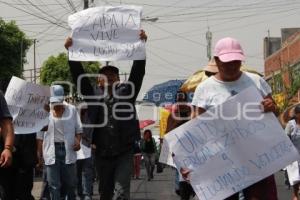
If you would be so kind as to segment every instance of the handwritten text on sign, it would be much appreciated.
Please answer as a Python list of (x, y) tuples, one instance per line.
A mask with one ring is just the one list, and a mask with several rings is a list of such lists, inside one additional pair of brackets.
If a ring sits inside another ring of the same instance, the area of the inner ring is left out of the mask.
[(49, 113), (44, 110), (44, 105), (48, 103), (49, 99), (50, 93), (49, 87), (36, 85), (37, 84), (30, 83), (16, 77), (12, 77), (5, 94), (5, 98), (7, 102), (9, 110), (12, 116), (13, 116), (14, 128), (16, 134), (24, 134), (33, 133), (39, 131), (48, 124), (48, 117)]
[[(250, 87), (223, 104), (208, 111), (197, 118), (179, 127), (165, 136), (166, 143), (171, 151), (175, 153), (174, 162), (178, 168), (184, 167), (192, 170), (191, 177), (191, 183), (198, 197), (204, 200), (214, 200), (223, 199), (270, 175), (284, 167), (298, 158), (298, 152), (284, 132), (275, 116), (271, 113), (261, 113), (259, 106), (262, 99), (256, 88)], [(248, 109), (248, 113), (244, 113), (246, 107), (251, 101), (252, 109)], [(226, 118), (230, 116), (230, 121)]]
[(100, 61), (123, 60), (132, 60), (145, 59), (145, 43), (139, 39), (141, 11), (143, 8), (135, 6), (128, 6), (127, 5), (114, 7), (110, 6), (90, 8), (71, 15), (68, 20), (69, 25), (72, 29), (72, 36), (73, 44), (69, 49), (69, 60), (86, 61)]

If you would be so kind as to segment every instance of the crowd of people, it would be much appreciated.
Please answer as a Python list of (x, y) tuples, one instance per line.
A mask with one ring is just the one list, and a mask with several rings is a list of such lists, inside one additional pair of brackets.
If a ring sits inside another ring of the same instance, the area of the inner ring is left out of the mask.
[[(0, 153), (0, 190), (1, 200), (22, 199), (26, 200), (35, 199), (31, 194), (35, 164), (39, 167), (44, 166), (44, 180), (45, 186), (42, 192), (41, 198), (57, 200), (64, 198), (72, 200), (76, 198), (76, 192), (81, 199), (86, 200), (92, 199), (94, 179), (98, 180), (98, 190), (101, 200), (130, 200), (130, 184), (131, 178), (140, 179), (140, 162), (143, 155), (147, 176), (147, 181), (151, 181), (154, 177), (154, 169), (159, 150), (150, 130), (146, 130), (141, 134), (135, 106), (136, 99), (141, 88), (145, 73), (146, 59), (142, 60), (134, 60), (128, 82), (119, 83), (119, 68), (109, 65), (102, 67), (99, 71), (98, 85), (94, 87), (87, 76), (82, 77), (85, 73), (81, 62), (75, 61), (69, 61), (70, 71), (75, 85), (79, 84), (80, 91), (76, 91), (83, 97), (84, 103), (79, 103), (79, 109), (64, 100), (64, 88), (60, 85), (51, 85), (50, 90), (51, 95), (49, 105), (44, 108), (49, 112), (49, 123), (40, 132), (20, 135), (14, 135), (13, 122), (2, 93), (0, 93), (0, 122), (1, 128)], [(241, 71), (241, 65), (245, 58), (243, 50), (239, 42), (232, 38), (223, 38), (216, 43), (214, 53), (215, 67), (212, 63), (205, 69), (208, 79), (197, 86), (191, 105), (183, 104), (187, 102), (187, 95), (179, 91), (176, 95), (176, 106), (168, 120), (167, 133), (205, 112), (211, 108), (221, 104), (227, 100), (250, 86), (256, 87), (264, 99), (261, 103), (264, 112), (272, 112), (278, 115), (278, 110), (272, 96), (272, 92), (270, 87), (263, 78), (257, 75)], [(260, 181), (225, 199), (228, 200), (238, 200), (241, 192), (246, 200), (278, 200), (274, 176), (272, 175)], [(176, 190), (182, 200), (187, 200), (193, 197), (195, 193), (189, 182), (190, 169), (182, 168), (176, 170), (177, 184)], [(300, 107), (295, 109), (295, 118), (288, 123), (286, 131), (298, 148), (299, 142)], [(77, 153), (83, 146), (92, 149), (89, 157), (77, 159)], [(294, 185), (293, 200), (298, 199), (299, 183)], [(66, 49), (72, 46), (72, 38), (67, 38), (65, 45)], [(140, 31), (140, 39), (146, 42), (147, 36), (144, 31)], [(81, 75), (81, 81), (77, 81)]]

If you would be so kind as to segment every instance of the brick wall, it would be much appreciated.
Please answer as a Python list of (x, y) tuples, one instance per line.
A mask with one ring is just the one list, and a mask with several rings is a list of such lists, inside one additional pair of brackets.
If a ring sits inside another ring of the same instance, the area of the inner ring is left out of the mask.
[(270, 75), (274, 72), (281, 70), (283, 73), (283, 80), (284, 84), (288, 87), (290, 84), (289, 73), (288, 75), (287, 67), (295, 64), (299, 62), (300, 62), (300, 33), (298, 32), (293, 35), (284, 43), (282, 48), (270, 56), (265, 59), (265, 75), (266, 77)]

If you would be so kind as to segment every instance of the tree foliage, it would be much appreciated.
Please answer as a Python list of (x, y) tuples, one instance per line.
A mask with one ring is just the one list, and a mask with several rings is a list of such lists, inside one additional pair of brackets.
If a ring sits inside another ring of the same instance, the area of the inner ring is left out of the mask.
[[(50, 56), (43, 64), (41, 69), (40, 78), (41, 83), (45, 85), (52, 85), (53, 82), (58, 82), (65, 81), (71, 83), (73, 82), (70, 72), (68, 62), (68, 58), (66, 53), (61, 53), (57, 56)], [(100, 64), (97, 62), (84, 62), (83, 65), (84, 69), (86, 73), (94, 74), (98, 72)], [(63, 85), (65, 88), (66, 92), (68, 92), (68, 89), (64, 83)]]
[[(0, 71), (1, 69), (0, 78), (1, 81), (10, 80), (11, 77), (14, 76), (22, 77), (23, 67), (22, 69), (23, 64), (27, 62), (26, 59), (26, 53), (30, 47), (32, 43), (32, 41), (26, 37), (25, 33), (20, 30), (14, 21), (6, 22), (0, 18)], [(22, 46), (22, 51), (20, 50)], [(22, 54), (22, 59), (21, 57)]]

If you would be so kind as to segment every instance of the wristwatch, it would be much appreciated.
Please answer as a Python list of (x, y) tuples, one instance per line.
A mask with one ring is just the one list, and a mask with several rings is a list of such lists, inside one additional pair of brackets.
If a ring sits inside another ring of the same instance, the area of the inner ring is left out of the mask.
[(16, 151), (14, 150), (16, 150), (14, 146), (10, 145), (5, 145), (4, 149), (6, 149), (10, 151), (12, 153)]

